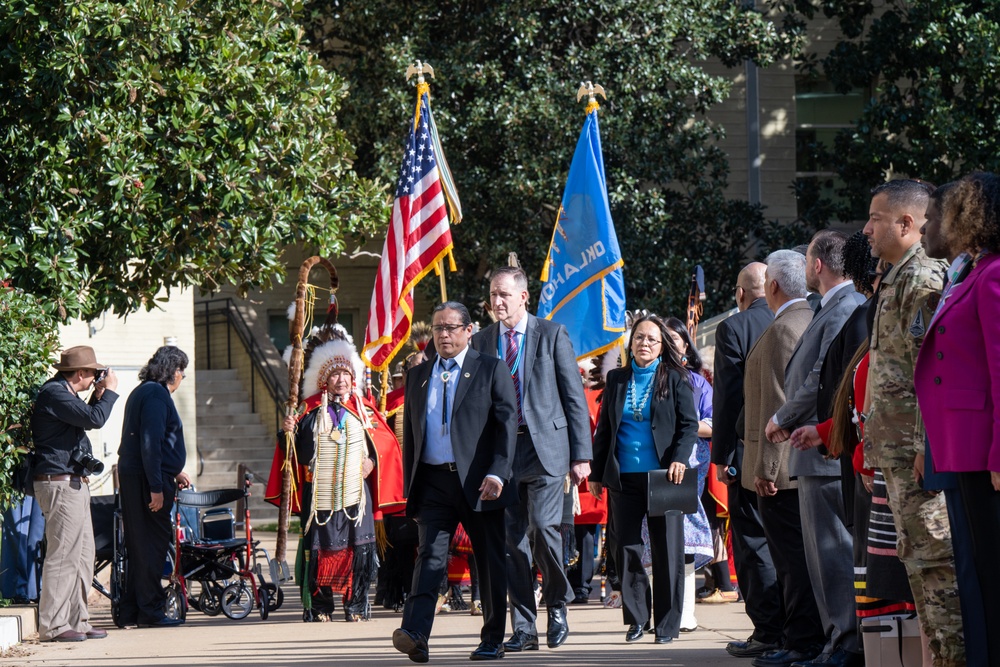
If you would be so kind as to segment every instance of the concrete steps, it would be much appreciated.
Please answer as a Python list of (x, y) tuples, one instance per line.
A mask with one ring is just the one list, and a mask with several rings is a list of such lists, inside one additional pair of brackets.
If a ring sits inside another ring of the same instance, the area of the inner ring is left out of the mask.
[(199, 473), (195, 482), (199, 490), (238, 488), (243, 484), (238, 477), (238, 467), (242, 462), (254, 475), (250, 504), (251, 520), (255, 526), (277, 523), (278, 509), (262, 500), (273, 455), (275, 440), (273, 429), (262, 424), (260, 416), (252, 412), (249, 394), (238, 378), (236, 370), (197, 370), (197, 432), (199, 456)]

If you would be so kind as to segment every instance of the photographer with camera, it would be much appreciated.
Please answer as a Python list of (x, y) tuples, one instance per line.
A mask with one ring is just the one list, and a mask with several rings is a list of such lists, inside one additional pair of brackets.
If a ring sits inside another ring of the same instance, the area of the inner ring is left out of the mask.
[(190, 485), (190, 478), (183, 470), (186, 460), (186, 451), (181, 421), (172, 397), (184, 378), (189, 361), (187, 355), (175, 346), (161, 346), (139, 372), (140, 385), (130, 394), (126, 403), (118, 465), (120, 495), (128, 564), (126, 585), (117, 622), (120, 626), (165, 627), (179, 625), (184, 621), (166, 617), (166, 597), (161, 578), (171, 539), (171, 513), (176, 487), (185, 488)]
[[(90, 441), (84, 431), (104, 427), (117, 397), (118, 380), (113, 371), (98, 363), (93, 348), (86, 346), (76, 346), (63, 351), (59, 364), (53, 366), (59, 372), (41, 387), (32, 414), (32, 430), (35, 447), (33, 476), (34, 494), (45, 516), (46, 549), (39, 603), (39, 636), (41, 641), (79, 641), (107, 637), (107, 631), (90, 626), (87, 600), (94, 569), (95, 547), (90, 507), (89, 474), (100, 474), (104, 465), (93, 457)], [(78, 394), (91, 388), (95, 389), (87, 403)]]

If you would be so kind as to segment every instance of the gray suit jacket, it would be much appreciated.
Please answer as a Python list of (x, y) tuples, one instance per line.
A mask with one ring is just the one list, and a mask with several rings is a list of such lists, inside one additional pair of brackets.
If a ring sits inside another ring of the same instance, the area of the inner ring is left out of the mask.
[(788, 475), (789, 442), (770, 443), (765, 436), (766, 425), (776, 410), (785, 403), (785, 368), (800, 338), (813, 317), (813, 311), (805, 300), (787, 307), (760, 336), (748, 355), (744, 377), (745, 413), (743, 472), (740, 480), (744, 488), (755, 492), (755, 476), (774, 482), (779, 490), (795, 488)]
[[(590, 419), (580, 372), (566, 329), (563, 325), (529, 315), (523, 343), (525, 347), (523, 361), (522, 412), (539, 460), (549, 475), (562, 476), (568, 473), (571, 461), (589, 461), (593, 458)], [(498, 357), (500, 323), (494, 323), (472, 337), (471, 347), (484, 355)]]
[[(816, 314), (803, 334), (785, 369), (785, 403), (777, 412), (777, 421), (781, 427), (790, 431), (801, 426), (817, 423), (817, 400), (823, 363), (830, 345), (854, 310), (865, 301), (865, 297), (856, 291), (853, 285), (849, 284), (835, 293), (829, 303)], [(838, 461), (825, 459), (817, 448), (803, 452), (793, 448), (789, 460), (789, 475), (794, 476), (840, 476), (840, 465)]]

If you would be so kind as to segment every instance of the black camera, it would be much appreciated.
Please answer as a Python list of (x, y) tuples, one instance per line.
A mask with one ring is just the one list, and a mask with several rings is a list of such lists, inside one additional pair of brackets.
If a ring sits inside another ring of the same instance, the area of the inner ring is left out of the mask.
[(89, 474), (98, 475), (104, 472), (105, 466), (103, 462), (93, 456), (90, 451), (84, 451), (83, 447), (77, 446), (71, 453), (70, 457), (72, 461), (86, 470)]
[(97, 371), (95, 378), (95, 384), (98, 384), (105, 380), (108, 374), (109, 370), (110, 369), (106, 368)]

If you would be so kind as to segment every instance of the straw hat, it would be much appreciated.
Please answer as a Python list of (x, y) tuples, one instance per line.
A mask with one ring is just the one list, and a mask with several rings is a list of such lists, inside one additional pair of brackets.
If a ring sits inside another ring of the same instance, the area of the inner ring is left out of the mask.
[(95, 351), (90, 346), (76, 346), (67, 349), (61, 353), (60, 363), (52, 365), (59, 371), (68, 371), (82, 369), (104, 370), (107, 366), (97, 363)]

